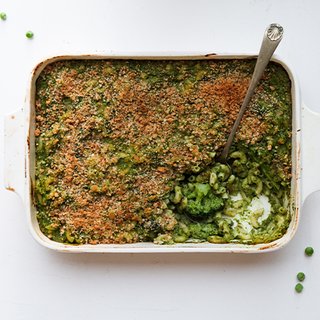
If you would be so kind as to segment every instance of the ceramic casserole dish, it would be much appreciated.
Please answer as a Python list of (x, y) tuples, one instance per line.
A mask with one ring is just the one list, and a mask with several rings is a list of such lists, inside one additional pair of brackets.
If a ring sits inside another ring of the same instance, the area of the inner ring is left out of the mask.
[(292, 147), (291, 210), (291, 221), (286, 233), (280, 238), (269, 243), (250, 244), (230, 243), (178, 243), (171, 245), (158, 245), (151, 242), (144, 242), (128, 244), (87, 244), (75, 245), (56, 242), (51, 240), (41, 232), (36, 216), (36, 210), (33, 199), (33, 189), (35, 178), (35, 103), (36, 81), (39, 75), (48, 64), (62, 60), (114, 59), (135, 60), (206, 60), (251, 59), (257, 57), (252, 55), (223, 55), (215, 54), (193, 55), (180, 54), (172, 55), (156, 55), (152, 54), (134, 55), (114, 54), (110, 55), (85, 55), (53, 57), (39, 63), (32, 72), (29, 84), (25, 106), (5, 118), (5, 185), (8, 190), (13, 191), (21, 198), (24, 206), (29, 227), (34, 238), (42, 245), (48, 248), (64, 252), (94, 252), (109, 253), (113, 252), (142, 253), (168, 253), (197, 252), (254, 253), (271, 251), (282, 247), (292, 239), (298, 227), (302, 204), (311, 193), (320, 189), (320, 170), (317, 170), (317, 164), (320, 154), (320, 147), (316, 142), (317, 127), (320, 123), (320, 115), (311, 111), (301, 103), (299, 90), (297, 81), (290, 68), (281, 60), (277, 58), (272, 59), (286, 70), (291, 81), (292, 111)]

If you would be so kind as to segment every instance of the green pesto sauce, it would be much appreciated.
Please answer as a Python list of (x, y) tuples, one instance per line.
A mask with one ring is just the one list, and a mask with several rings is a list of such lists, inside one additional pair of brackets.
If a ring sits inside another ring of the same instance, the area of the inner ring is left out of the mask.
[(232, 147), (227, 166), (218, 162), (217, 157), (221, 151), (233, 123), (229, 116), (235, 117), (239, 108), (254, 66), (254, 60), (177, 61), (71, 60), (52, 63), (40, 74), (36, 86), (36, 150), (35, 203), (38, 221), (42, 232), (52, 240), (69, 244), (126, 243), (151, 241), (157, 244), (169, 244), (191, 242), (266, 244), (283, 236), (291, 220), (291, 126), (292, 120), (291, 83), (286, 71), (277, 63), (270, 63), (241, 124)]

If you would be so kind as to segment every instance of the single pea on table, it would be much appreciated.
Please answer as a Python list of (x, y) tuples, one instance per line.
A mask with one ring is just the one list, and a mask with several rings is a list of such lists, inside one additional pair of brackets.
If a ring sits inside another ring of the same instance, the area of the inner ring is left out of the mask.
[(308, 256), (312, 256), (314, 252), (314, 249), (311, 247), (306, 247), (305, 250), (305, 254)]
[(305, 274), (303, 272), (299, 272), (297, 275), (297, 279), (300, 281), (304, 281), (305, 277)]
[(4, 21), (5, 19), (6, 21), (7, 17), (6, 13), (2, 12), (0, 14), (0, 19)]
[(32, 31), (27, 31), (26, 33), (26, 37), (29, 39), (33, 38), (34, 34)]
[(304, 287), (303, 286), (301, 283), (298, 283), (297, 285), (296, 283), (295, 290), (297, 293), (301, 293), (302, 292)]

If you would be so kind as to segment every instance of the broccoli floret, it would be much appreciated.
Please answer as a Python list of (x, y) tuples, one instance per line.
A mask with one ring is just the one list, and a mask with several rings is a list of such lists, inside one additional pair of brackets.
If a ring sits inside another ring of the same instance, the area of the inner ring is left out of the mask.
[(195, 183), (192, 192), (187, 191), (191, 189), (184, 190), (185, 192), (184, 196), (187, 200), (184, 209), (186, 213), (193, 217), (197, 218), (201, 218), (205, 217), (214, 212), (220, 209), (225, 205), (223, 199), (218, 197), (211, 192), (210, 184)]

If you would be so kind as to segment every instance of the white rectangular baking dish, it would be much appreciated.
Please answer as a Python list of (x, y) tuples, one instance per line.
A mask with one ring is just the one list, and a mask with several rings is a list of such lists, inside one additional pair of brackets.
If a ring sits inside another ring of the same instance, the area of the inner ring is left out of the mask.
[(54, 242), (48, 238), (40, 231), (36, 217), (36, 212), (32, 198), (32, 187), (34, 180), (34, 163), (35, 159), (34, 136), (35, 111), (34, 106), (35, 85), (37, 77), (48, 64), (58, 60), (75, 59), (152, 59), (156, 60), (203, 59), (244, 59), (257, 57), (253, 55), (224, 55), (214, 54), (192, 55), (185, 54), (165, 55), (146, 54), (140, 55), (111, 54), (107, 55), (76, 55), (52, 57), (41, 62), (34, 68), (31, 75), (26, 99), (24, 107), (5, 118), (5, 185), (7, 189), (16, 192), (23, 202), (26, 211), (28, 224), (34, 238), (42, 245), (48, 248), (65, 252), (94, 252), (109, 253), (113, 252), (140, 253), (158, 253), (163, 252), (167, 253), (198, 252), (227, 252), (252, 253), (272, 251), (285, 245), (292, 239), (298, 227), (301, 211), (301, 207), (306, 198), (313, 192), (320, 189), (320, 169), (316, 169), (320, 153), (320, 146), (317, 142), (316, 134), (320, 123), (320, 114), (315, 113), (301, 104), (300, 96), (297, 81), (291, 70), (284, 62), (277, 58), (272, 60), (282, 65), (287, 71), (292, 83), (293, 123), (292, 175), (292, 220), (286, 234), (281, 238), (270, 243), (253, 245), (235, 244), (213, 244), (209, 243), (191, 244), (157, 245), (149, 243), (123, 244), (119, 245), (111, 244), (89, 245), (71, 245)]

